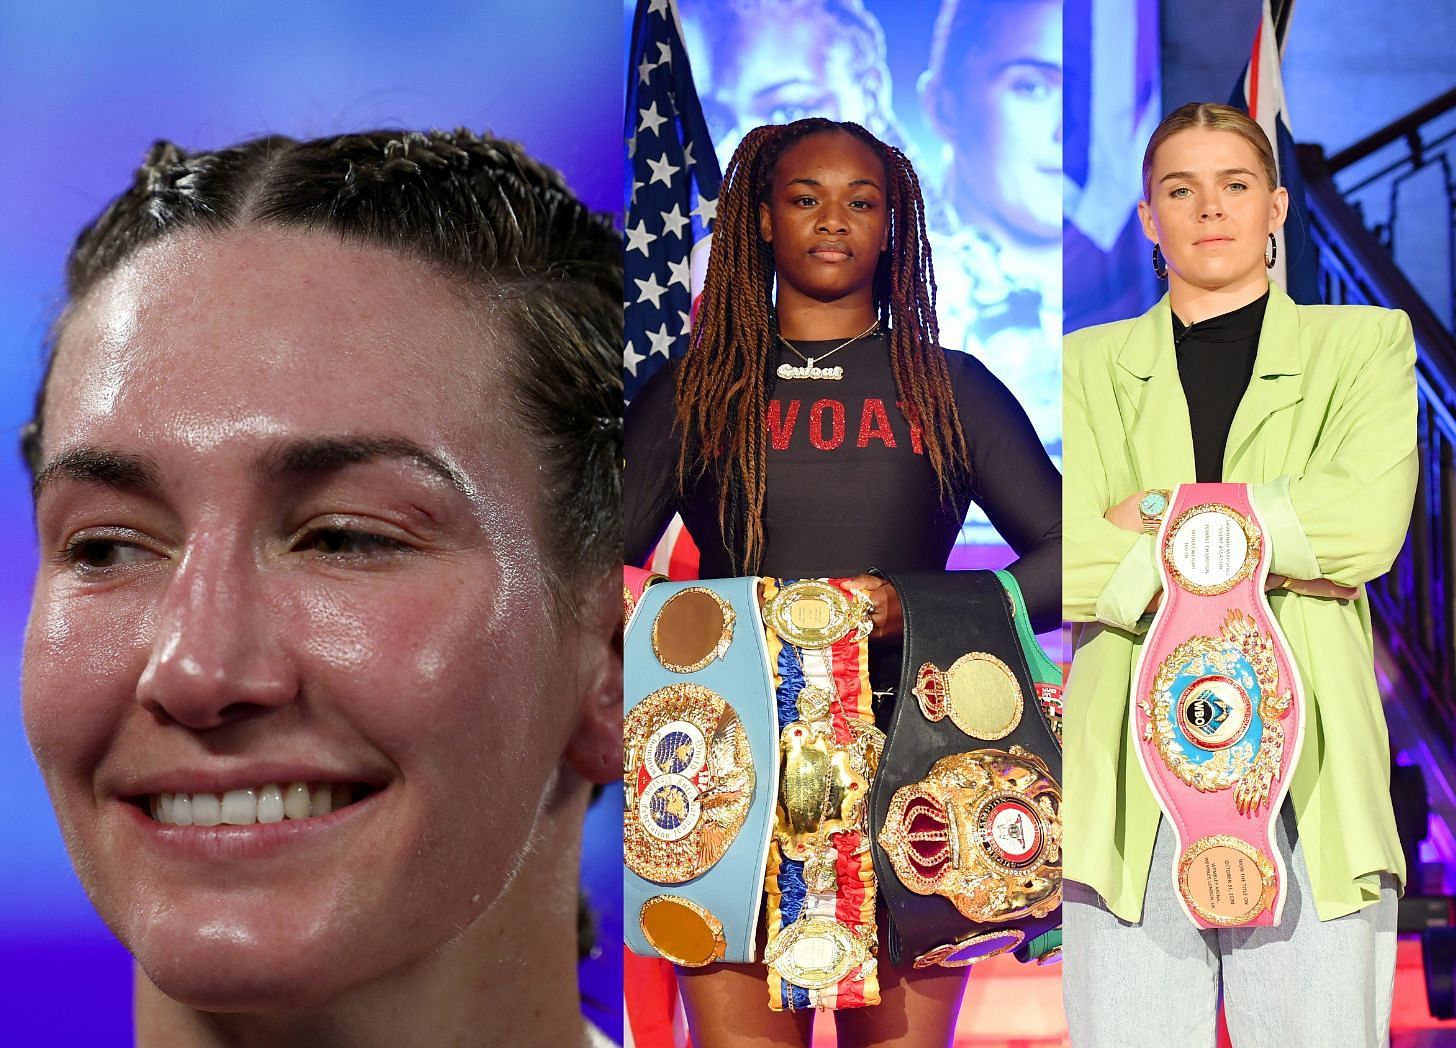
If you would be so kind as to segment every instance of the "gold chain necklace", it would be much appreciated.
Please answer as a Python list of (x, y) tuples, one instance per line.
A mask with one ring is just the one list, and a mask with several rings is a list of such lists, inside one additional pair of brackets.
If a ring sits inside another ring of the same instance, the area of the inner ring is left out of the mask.
[(806, 363), (802, 368), (786, 363), (779, 366), (776, 373), (780, 379), (816, 379), (834, 381), (839, 381), (843, 379), (844, 372), (841, 366), (825, 368), (818, 365), (826, 359), (847, 346), (877, 331), (880, 322), (877, 318), (868, 328), (817, 357), (808, 357), (796, 348), (776, 330), (776, 336), (782, 344)]

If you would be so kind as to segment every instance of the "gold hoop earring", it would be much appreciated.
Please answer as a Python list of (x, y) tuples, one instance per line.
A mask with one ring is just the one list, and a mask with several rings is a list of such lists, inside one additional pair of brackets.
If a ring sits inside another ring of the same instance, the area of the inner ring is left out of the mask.
[(1166, 261), (1160, 250), (1160, 245), (1155, 243), (1152, 249), (1152, 264), (1153, 270), (1158, 279), (1162, 280), (1167, 278), (1167, 266)]
[(1265, 257), (1266, 269), (1272, 269), (1276, 265), (1278, 248), (1275, 234), (1269, 233), (1269, 250)]

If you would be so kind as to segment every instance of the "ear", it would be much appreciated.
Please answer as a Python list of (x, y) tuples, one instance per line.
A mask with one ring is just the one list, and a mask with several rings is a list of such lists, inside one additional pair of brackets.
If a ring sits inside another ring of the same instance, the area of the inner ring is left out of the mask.
[(576, 616), (579, 717), (564, 754), (567, 764), (585, 780), (600, 784), (619, 780), (622, 774), (623, 748), (623, 693), (622, 603), (620, 573), (606, 573), (584, 585)]
[(1289, 204), (1289, 196), (1286, 187), (1280, 186), (1274, 190), (1271, 199), (1270, 222), (1269, 233), (1277, 232), (1283, 225), (1287, 217)]
[(1150, 204), (1144, 200), (1140, 200), (1137, 205), (1138, 215), (1145, 238), (1153, 244), (1159, 244), (1159, 236), (1153, 221), (1153, 216)]
[(768, 244), (772, 244), (772, 212), (769, 204), (765, 202), (759, 202), (759, 228), (761, 239)]
[(917, 86), (921, 107), (937, 136), (944, 139), (953, 138), (954, 122), (948, 111), (946, 94), (941, 77), (927, 70), (919, 79)]

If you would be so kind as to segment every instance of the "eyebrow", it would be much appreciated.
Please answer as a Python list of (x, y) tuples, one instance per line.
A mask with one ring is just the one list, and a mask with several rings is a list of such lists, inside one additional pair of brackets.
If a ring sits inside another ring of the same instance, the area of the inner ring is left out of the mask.
[[(332, 474), (353, 465), (381, 459), (406, 459), (434, 473), (464, 495), (470, 490), (463, 477), (447, 463), (413, 441), (395, 436), (314, 437), (282, 444), (265, 451), (255, 463), (256, 473), (269, 482), (314, 478)], [(43, 490), (62, 478), (143, 495), (157, 496), (161, 488), (161, 471), (150, 457), (112, 450), (92, 445), (80, 445), (65, 452), (39, 470), (32, 486), (32, 499), (39, 500)]]
[(381, 459), (406, 459), (432, 472), (463, 494), (469, 495), (469, 488), (462, 476), (447, 463), (417, 443), (402, 437), (365, 435), (350, 437), (321, 437), (286, 443), (266, 451), (257, 462), (258, 473), (269, 482), (319, 477), (337, 472), (349, 466)]
[[(800, 184), (817, 188), (823, 185), (819, 180), (808, 178), (796, 178), (788, 181), (786, 185), (790, 186)], [(869, 178), (859, 178), (848, 181), (848, 186), (856, 186), (867, 185), (877, 189), (881, 188), (876, 180)]]
[[(1219, 170), (1215, 176), (1220, 178), (1232, 175), (1243, 175), (1251, 178), (1257, 177), (1253, 171), (1240, 167)], [(1192, 172), (1176, 171), (1165, 175), (1159, 180), (1159, 184), (1171, 180), (1196, 180), (1196, 176)]]

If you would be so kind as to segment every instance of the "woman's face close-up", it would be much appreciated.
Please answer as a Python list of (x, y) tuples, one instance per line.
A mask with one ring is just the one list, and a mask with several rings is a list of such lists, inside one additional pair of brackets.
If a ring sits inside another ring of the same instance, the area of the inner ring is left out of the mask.
[(786, 149), (775, 166), (767, 201), (760, 205), (760, 233), (772, 248), (781, 306), (787, 294), (827, 302), (872, 288), (880, 255), (888, 246), (889, 223), (886, 202), (888, 195), (885, 166), (873, 148), (848, 133), (811, 134)]
[(1249, 141), (1234, 132), (1194, 127), (1175, 132), (1157, 147), (1150, 170), (1148, 200), (1138, 204), (1146, 237), (1159, 245), (1172, 278), (1201, 289), (1224, 288), (1265, 279), (1269, 235), (1282, 225), (1287, 204), (1286, 190), (1270, 188), (1259, 153)]
[(510, 411), (508, 327), (490, 324), (451, 281), (402, 256), (317, 233), (255, 228), (219, 233), (177, 233), (134, 254), (69, 312), (47, 389), (36, 515), (42, 556), (24, 651), (24, 721), (73, 858), (94, 904), (158, 989), (184, 1003), (215, 1010), (310, 1003), (427, 962), (500, 897), (532, 832), (572, 729), (571, 652), (563, 651), (542, 572), (536, 461)]
[(990, 6), (1003, 14), (988, 23), (989, 33), (977, 42), (971, 52), (946, 69), (933, 106), (936, 123), (952, 146), (958, 195), (973, 197), (980, 215), (1016, 239), (1032, 241), (1060, 240), (1062, 229), (1062, 10), (1059, 2)]

